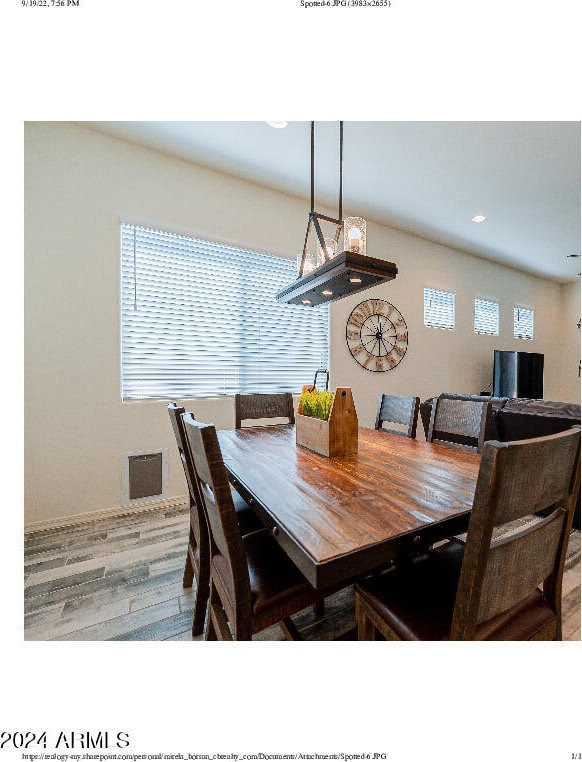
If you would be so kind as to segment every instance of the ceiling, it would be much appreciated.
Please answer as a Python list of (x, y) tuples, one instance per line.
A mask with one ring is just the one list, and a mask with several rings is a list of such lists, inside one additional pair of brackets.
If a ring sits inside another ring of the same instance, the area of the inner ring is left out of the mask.
[[(580, 253), (580, 122), (384, 122), (344, 122), (343, 215), (358, 215), (497, 262), (564, 283), (578, 278), (581, 259), (566, 256)], [(108, 133), (235, 176), (305, 198), (307, 218), (310, 189), (310, 122), (292, 122), (284, 129), (274, 129), (265, 122), (90, 122), (85, 124)], [(339, 181), (339, 122), (315, 122), (315, 211), (327, 206), (337, 210)], [(486, 216), (486, 222), (474, 223), (472, 217), (478, 214)]]

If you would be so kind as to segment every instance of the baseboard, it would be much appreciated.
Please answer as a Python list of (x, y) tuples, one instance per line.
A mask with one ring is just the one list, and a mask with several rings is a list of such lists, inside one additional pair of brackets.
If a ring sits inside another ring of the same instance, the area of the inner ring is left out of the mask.
[(121, 518), (127, 516), (136, 516), (140, 514), (175, 508), (186, 508), (189, 503), (188, 495), (169, 498), (152, 501), (131, 507), (125, 506), (116, 506), (112, 508), (103, 510), (63, 517), (59, 517), (42, 521), (34, 522), (24, 526), (24, 535), (28, 534), (71, 527), (104, 519)]

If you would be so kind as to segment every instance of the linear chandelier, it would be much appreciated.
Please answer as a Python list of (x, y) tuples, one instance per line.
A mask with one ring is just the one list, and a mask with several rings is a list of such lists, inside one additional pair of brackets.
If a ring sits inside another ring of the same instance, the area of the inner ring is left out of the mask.
[(339, 122), (339, 165), (340, 169), (339, 184), (339, 208), (337, 220), (314, 211), (314, 188), (315, 122), (311, 121), (311, 206), (302, 254), (298, 259), (298, 279), (277, 293), (276, 300), (281, 303), (311, 306), (332, 302), (385, 281), (394, 280), (398, 271), (395, 263), (366, 256), (366, 221), (359, 217), (342, 218), (343, 152), (343, 122)]

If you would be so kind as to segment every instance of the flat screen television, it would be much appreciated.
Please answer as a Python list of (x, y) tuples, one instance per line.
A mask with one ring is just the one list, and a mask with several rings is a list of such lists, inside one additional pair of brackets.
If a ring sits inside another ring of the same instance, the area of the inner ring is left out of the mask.
[(517, 397), (535, 399), (543, 399), (543, 377), (544, 355), (537, 353), (510, 351), (494, 350), (493, 396), (500, 397)]

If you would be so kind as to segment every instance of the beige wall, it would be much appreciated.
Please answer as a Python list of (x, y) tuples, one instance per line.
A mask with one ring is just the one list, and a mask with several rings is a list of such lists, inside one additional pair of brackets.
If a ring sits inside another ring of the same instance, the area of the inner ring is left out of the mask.
[(580, 281), (562, 286), (562, 293), (561, 360), (560, 366), (562, 371), (561, 384), (562, 399), (574, 402), (580, 402), (580, 386), (579, 365), (581, 354), (580, 338), (581, 332), (578, 326), (581, 316), (580, 291)]
[[(302, 246), (309, 202), (264, 189), (103, 135), (80, 125), (31, 123), (25, 128), (25, 523), (115, 508), (121, 501), (121, 455), (126, 452), (170, 447), (170, 496), (183, 495), (185, 486), (167, 417), (165, 401), (121, 403), (119, 375), (119, 222), (139, 223), (294, 257)], [(413, 393), (425, 398), (444, 390), (478, 392), (490, 382), (493, 348), (539, 351), (546, 355), (546, 398), (578, 400), (577, 336), (563, 335), (562, 320), (578, 322), (581, 302), (577, 285), (567, 287), (532, 277), (378, 225), (369, 224), (368, 251), (398, 263), (399, 276), (394, 282), (331, 306), (331, 385), (352, 385), (361, 423), (371, 425), (379, 392)], [(345, 321), (352, 307), (369, 295), (389, 300), (403, 313), (409, 328), (409, 351), (396, 370), (383, 374), (369, 373), (356, 364), (345, 347)], [(453, 332), (423, 328), (422, 289), (426, 285), (457, 291), (457, 329)], [(501, 337), (475, 337), (472, 332), (472, 300), (476, 295), (500, 300), (502, 331)], [(232, 400), (208, 399), (191, 403), (197, 417), (225, 428), (233, 425)], [(535, 340), (528, 343), (511, 338), (512, 304), (529, 304), (536, 308)], [(575, 354), (573, 376), (563, 358)]]
[[(380, 393), (413, 394), (425, 399), (445, 390), (473, 394), (491, 387), (493, 349), (544, 353), (545, 357), (544, 398), (579, 402), (576, 352), (574, 364), (563, 362), (563, 358), (573, 353), (571, 338), (567, 352), (564, 347), (565, 336), (570, 337), (578, 317), (564, 317), (564, 299), (572, 315), (578, 315), (580, 308), (579, 284), (564, 286), (491, 263), (385, 227), (369, 225), (369, 250), (396, 261), (400, 272), (394, 282), (340, 301), (333, 306), (331, 339), (332, 384), (353, 387), (360, 423), (372, 426), (375, 409), (371, 403)], [(405, 317), (409, 331), (409, 349), (400, 364), (390, 372), (376, 373), (366, 371), (353, 361), (345, 346), (345, 323), (352, 309), (370, 293), (393, 303)], [(456, 326), (454, 331), (428, 328), (423, 325), (423, 289), (425, 285), (455, 292)], [(500, 336), (475, 335), (474, 330), (474, 301), (475, 297), (491, 299), (500, 303)], [(534, 341), (513, 338), (513, 308), (515, 304), (534, 307)]]

